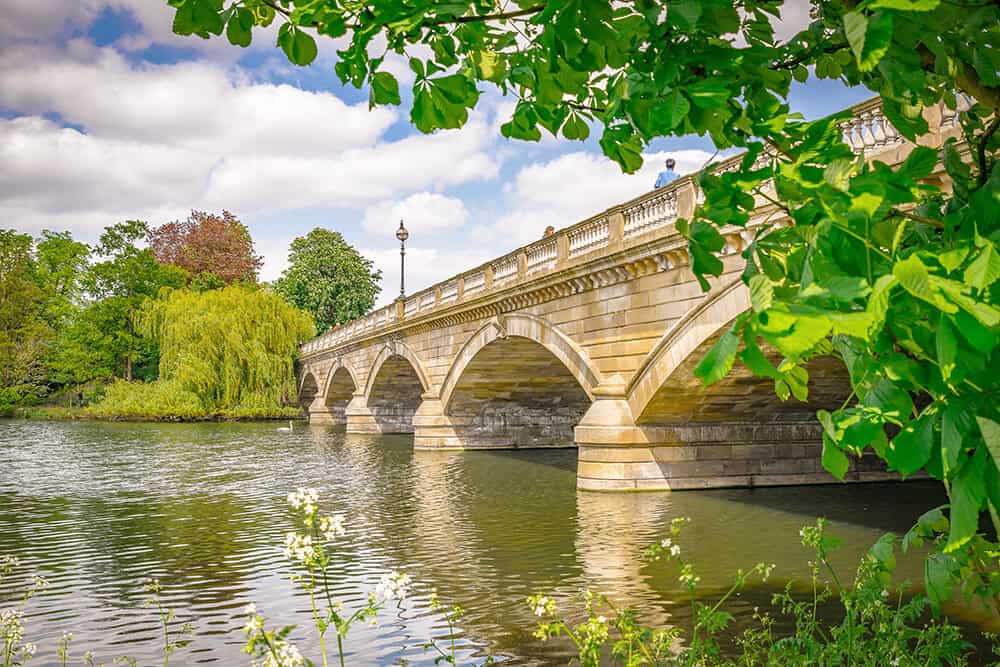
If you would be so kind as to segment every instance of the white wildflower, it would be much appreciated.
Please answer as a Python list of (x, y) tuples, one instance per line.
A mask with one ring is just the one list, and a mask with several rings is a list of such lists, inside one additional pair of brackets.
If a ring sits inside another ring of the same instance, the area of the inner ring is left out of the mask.
[(264, 626), (263, 617), (255, 615), (248, 618), (247, 622), (243, 625), (243, 632), (248, 635), (254, 635), (262, 631)]
[(255, 616), (257, 613), (257, 607), (255, 603), (251, 602), (244, 607), (243, 613), (248, 616)]
[(299, 561), (307, 565), (311, 563), (318, 554), (313, 544), (311, 535), (301, 535), (295, 532), (289, 532), (286, 534), (285, 545), (283, 552), (287, 558)]
[(311, 488), (299, 487), (296, 491), (289, 493), (287, 497), (288, 502), (293, 509), (300, 510), (308, 516), (312, 516), (316, 512), (319, 495), (318, 490)]
[(555, 601), (546, 596), (536, 596), (528, 599), (529, 604), (533, 609), (533, 613), (537, 616), (542, 617), (542, 616), (554, 614), (555, 610)]
[(16, 609), (5, 609), (0, 612), (0, 636), (7, 645), (18, 644), (22, 639), (24, 630), (23, 623), (23, 612)]
[(675, 557), (679, 556), (680, 552), (680, 548), (679, 545), (673, 544), (675, 545), (670, 546), (669, 553), (670, 551), (671, 556)]
[(30, 642), (24, 643), (21, 650), (24, 661), (30, 660), (34, 656), (37, 651), (37, 644)]
[(306, 663), (303, 657), (295, 646), (283, 641), (278, 641), (273, 651), (268, 653), (264, 661), (260, 663), (260, 667), (303, 667)]
[(346, 532), (344, 525), (344, 515), (333, 515), (331, 516), (324, 516), (319, 519), (319, 528), (320, 532), (327, 541), (332, 541), (338, 537), (343, 536)]
[(0, 575), (8, 574), (15, 569), (19, 565), (19, 561), (15, 556), (9, 555), (0, 556)]
[(664, 549), (668, 549), (671, 547), (672, 543), (672, 539), (670, 538), (665, 538), (661, 541), (660, 546)]
[(375, 592), (376, 596), (387, 601), (396, 600), (402, 601), (409, 595), (412, 579), (408, 574), (391, 571), (382, 575), (379, 582), (376, 587)]

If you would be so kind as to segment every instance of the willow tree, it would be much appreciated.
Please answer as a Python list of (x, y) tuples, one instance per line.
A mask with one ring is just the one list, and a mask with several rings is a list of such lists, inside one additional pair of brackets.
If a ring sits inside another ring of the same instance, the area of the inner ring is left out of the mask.
[[(996, 169), (1000, 138), (1000, 4), (994, 0), (813, 0), (805, 4), (767, 0), (513, 0), (379, 0), (174, 0), (174, 32), (207, 38), (224, 33), (232, 44), (248, 46), (255, 31), (278, 21), (277, 44), (294, 64), (307, 65), (317, 56), (316, 38), (338, 40), (336, 75), (344, 84), (368, 88), (371, 105), (408, 103), (413, 124), (423, 132), (464, 126), (486, 89), (517, 98), (511, 115), (500, 128), (506, 137), (537, 141), (543, 132), (580, 141), (597, 131), (601, 150), (628, 172), (640, 168), (644, 147), (660, 136), (706, 134), (718, 148), (744, 147), (747, 156), (734, 172), (700, 178), (705, 203), (676, 227), (689, 241), (693, 272), (700, 278), (722, 273), (723, 226), (747, 226), (756, 195), (772, 198), (791, 225), (764, 225), (743, 254), (753, 304), (698, 369), (708, 383), (723, 378), (737, 362), (770, 379), (781, 396), (804, 400), (810, 385), (805, 363), (819, 356), (833, 357), (849, 370), (853, 393), (842, 409), (818, 415), (824, 426), (824, 466), (839, 478), (847, 471), (848, 459), (868, 448), (904, 475), (924, 471), (943, 482), (951, 500), (943, 552), (928, 561), (927, 583), (935, 596), (950, 594), (949, 583), (972, 571), (965, 547), (976, 542), (981, 513), (986, 513), (1000, 531), (1000, 170)], [(817, 78), (868, 88), (880, 97), (883, 111), (901, 134), (915, 142), (928, 131), (928, 116), (957, 116), (962, 141), (916, 149), (899, 170), (855, 156), (843, 140), (840, 115), (806, 123), (787, 103), (792, 82)], [(812, 21), (788, 39), (777, 39), (774, 26), (789, 8), (807, 5)], [(411, 91), (403, 96), (386, 56), (405, 56), (414, 75)], [(982, 584), (1000, 608), (1000, 576)], [(760, 352), (764, 342), (785, 357), (775, 366)], [(929, 178), (943, 167), (948, 179)], [(947, 525), (928, 518), (930, 529)], [(996, 555), (986, 558), (995, 573)]]
[(277, 409), (295, 397), (294, 362), (299, 344), (316, 334), (309, 314), (295, 308), (271, 291), (242, 285), (231, 285), (221, 290), (202, 291), (176, 290), (165, 293), (163, 298), (148, 302), (139, 320), (139, 327), (143, 334), (156, 339), (160, 347), (160, 381), (174, 383), (181, 389), (196, 395), (206, 414), (225, 412), (257, 412)]

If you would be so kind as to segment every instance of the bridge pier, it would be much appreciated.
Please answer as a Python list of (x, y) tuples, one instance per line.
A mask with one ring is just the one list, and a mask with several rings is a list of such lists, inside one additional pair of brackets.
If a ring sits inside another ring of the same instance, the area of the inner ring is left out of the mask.
[(331, 406), (327, 404), (324, 396), (318, 395), (306, 408), (307, 415), (309, 424), (316, 425), (343, 425), (346, 421), (343, 406)]
[[(817, 421), (723, 422), (658, 425), (636, 424), (624, 395), (598, 395), (574, 433), (579, 450), (577, 485), (580, 490), (601, 491), (677, 490), (835, 483), (840, 482), (824, 469), (821, 462), (822, 432)], [(884, 465), (872, 455), (860, 460), (852, 459), (845, 481), (859, 482), (898, 479), (898, 475), (886, 471)]]
[(367, 402), (363, 393), (355, 393), (345, 408), (346, 433), (364, 434), (381, 433), (380, 427), (374, 415), (367, 405)]
[(414, 450), (453, 450), (464, 449), (462, 442), (453, 425), (450, 417), (444, 414), (442, 401), (432, 395), (424, 395), (423, 400), (413, 416), (414, 436)]

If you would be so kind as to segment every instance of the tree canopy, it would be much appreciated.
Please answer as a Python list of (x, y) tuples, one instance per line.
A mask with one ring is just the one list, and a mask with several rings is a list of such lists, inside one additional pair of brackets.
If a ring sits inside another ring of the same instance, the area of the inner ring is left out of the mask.
[(155, 298), (162, 287), (179, 287), (185, 284), (186, 274), (180, 268), (160, 264), (149, 249), (137, 246), (148, 235), (148, 225), (141, 221), (129, 221), (106, 227), (94, 249), (100, 260), (92, 264), (84, 276), (84, 287), (93, 300), (81, 314), (63, 342), (61, 353), (71, 360), (70, 365), (80, 365), (81, 375), (106, 379), (118, 376), (130, 381), (134, 376), (147, 377), (155, 373), (157, 354), (154, 342), (138, 334), (134, 324), (135, 317), (147, 299)]
[(12, 230), (0, 230), (0, 411), (27, 399), (36, 397), (44, 392), (45, 365), (43, 360), (53, 333), (41, 317), (45, 306), (44, 291), (39, 287), (37, 267), (32, 251), (32, 237)]
[(211, 286), (215, 283), (229, 284), (235, 281), (256, 283), (258, 270), (262, 264), (262, 258), (255, 254), (252, 238), (247, 228), (230, 211), (223, 211), (221, 216), (199, 211), (193, 211), (187, 220), (171, 222), (150, 230), (148, 234), (149, 245), (155, 258), (161, 263), (173, 265), (186, 270), (197, 283)]
[[(277, 43), (291, 62), (305, 66), (317, 56), (315, 38), (338, 39), (336, 75), (344, 83), (368, 88), (371, 105), (402, 104), (398, 81), (384, 64), (387, 52), (405, 56), (414, 74), (410, 119), (423, 132), (462, 126), (486, 88), (518, 100), (501, 132), (514, 139), (539, 140), (542, 131), (579, 141), (598, 131), (601, 150), (628, 172), (641, 166), (643, 148), (656, 137), (693, 134), (709, 136), (717, 148), (743, 147), (747, 155), (734, 172), (698, 177), (706, 201), (676, 228), (688, 238), (693, 270), (707, 290), (722, 270), (723, 228), (744, 228), (762, 199), (777, 212), (769, 223), (754, 227), (752, 243), (743, 252), (753, 308), (738, 318), (697, 369), (706, 382), (718, 381), (738, 360), (758, 375), (773, 378), (779, 397), (803, 400), (810, 389), (806, 362), (818, 356), (834, 356), (848, 368), (854, 392), (839, 411), (818, 413), (824, 429), (824, 465), (835, 476), (845, 475), (849, 456), (870, 449), (905, 476), (921, 470), (943, 481), (951, 499), (944, 551), (928, 560), (927, 585), (936, 600), (970, 567), (962, 548), (974, 542), (983, 511), (1000, 531), (1000, 351), (1000, 175), (995, 162), (1000, 143), (1000, 3), (983, 0), (834, 0), (809, 2), (811, 23), (787, 40), (776, 40), (774, 26), (788, 5), (775, 0), (632, 0), (522, 0), (499, 7), (493, 0), (356, 3), (338, 0), (175, 0), (174, 32), (208, 37), (224, 33), (232, 44), (247, 46), (255, 29), (280, 21)], [(842, 114), (808, 123), (788, 106), (791, 83), (817, 78), (864, 86), (878, 94), (885, 114), (900, 133), (915, 143), (928, 131), (928, 120), (955, 114), (961, 140), (914, 149), (898, 170), (854, 154), (843, 141)], [(775, 365), (760, 350), (765, 342), (783, 356)], [(981, 585), (988, 595), (1000, 596), (996, 578)]]
[(364, 315), (370, 310), (380, 289), (381, 272), (373, 268), (372, 261), (360, 255), (357, 250), (345, 241), (340, 233), (316, 227), (304, 237), (297, 237), (291, 244), (288, 267), (274, 285), (275, 290), (296, 306), (313, 314), (319, 331)]

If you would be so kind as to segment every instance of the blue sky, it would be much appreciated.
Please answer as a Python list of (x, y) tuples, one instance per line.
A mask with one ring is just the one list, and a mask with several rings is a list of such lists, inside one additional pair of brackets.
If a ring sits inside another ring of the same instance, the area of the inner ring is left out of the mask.
[[(241, 50), (220, 39), (182, 38), (171, 33), (172, 10), (161, 0), (8, 0), (0, 19), (0, 218), (5, 226), (36, 234), (42, 229), (69, 230), (84, 241), (95, 241), (103, 227), (125, 219), (143, 219), (154, 226), (185, 217), (190, 210), (231, 211), (247, 224), (265, 261), (261, 277), (272, 280), (284, 269), (289, 241), (319, 225), (337, 230), (384, 270), (383, 304), (395, 296), (398, 283), (398, 246), (393, 234), (401, 216), (409, 229), (407, 286), (414, 291), (540, 237), (546, 225), (566, 226), (649, 189), (666, 154), (676, 157), (681, 172), (697, 169), (713, 152), (710, 143), (698, 136), (657, 141), (648, 149), (646, 167), (629, 177), (601, 155), (595, 140), (528, 143), (503, 139), (498, 128), (511, 114), (513, 104), (488, 90), (466, 128), (423, 136), (408, 123), (408, 69), (401, 59), (387, 64), (400, 77), (404, 96), (402, 108), (367, 110), (367, 92), (341, 86), (334, 75), (335, 45), (322, 39), (319, 59), (307, 69), (291, 66), (274, 46), (274, 32), (257, 32), (250, 48)], [(826, 81), (812, 81), (793, 90), (792, 106), (809, 117), (818, 117), (872, 96), (869, 92)], [(805, 20), (805, 3), (786, 2), (788, 32)]]

